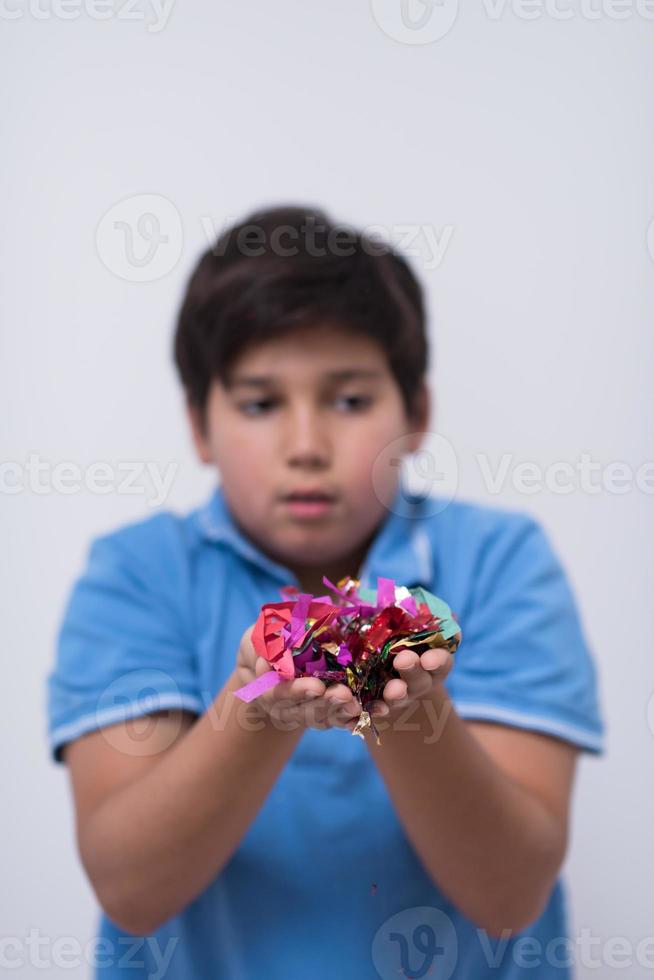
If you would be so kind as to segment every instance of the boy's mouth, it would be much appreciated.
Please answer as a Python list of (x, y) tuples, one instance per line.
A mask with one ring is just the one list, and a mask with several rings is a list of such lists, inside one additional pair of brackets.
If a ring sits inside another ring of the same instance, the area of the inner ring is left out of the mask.
[(290, 513), (297, 518), (314, 518), (323, 516), (329, 512), (335, 503), (336, 495), (329, 491), (317, 488), (300, 488), (283, 495), (282, 499)]

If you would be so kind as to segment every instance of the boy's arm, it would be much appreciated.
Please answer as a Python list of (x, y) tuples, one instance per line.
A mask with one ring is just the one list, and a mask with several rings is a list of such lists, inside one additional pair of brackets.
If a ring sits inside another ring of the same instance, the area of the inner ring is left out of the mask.
[(301, 737), (303, 728), (286, 731), (272, 725), (267, 715), (232, 695), (249, 678), (236, 668), (208, 711), (197, 719), (185, 712), (150, 715), (151, 730), (145, 738), (135, 737), (132, 723), (125, 723), (85, 735), (65, 747), (65, 760), (70, 768), (75, 799), (78, 849), (84, 866), (102, 907), (118, 926), (136, 935), (152, 932), (200, 894), (230, 859)]
[(493, 724), (467, 722), (458, 715), (442, 683), (436, 684), (431, 695), (415, 702), (415, 710), (404, 726), (397, 720), (387, 728), (379, 724), (383, 745), (377, 746), (372, 738), (366, 740), (407, 834), (425, 868), (442, 891), (477, 925), (498, 936), (507, 928), (518, 932), (541, 913), (566, 853), (569, 807), (577, 748), (562, 741), (536, 733)]

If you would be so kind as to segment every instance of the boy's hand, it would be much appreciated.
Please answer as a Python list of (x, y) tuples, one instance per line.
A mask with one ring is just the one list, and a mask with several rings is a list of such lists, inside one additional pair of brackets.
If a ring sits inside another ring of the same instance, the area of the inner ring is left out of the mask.
[[(269, 717), (274, 725), (276, 721), (284, 725), (324, 729), (334, 727), (353, 727), (361, 711), (360, 706), (347, 686), (343, 684), (334, 684), (327, 687), (319, 678), (308, 677), (282, 681), (250, 703), (257, 705), (263, 713)], [(244, 633), (240, 642), (237, 659), (237, 668), (245, 684), (273, 669), (264, 659), (258, 656), (251, 642), (252, 625)]]
[(420, 655), (411, 650), (404, 650), (395, 655), (392, 666), (400, 673), (401, 677), (392, 679), (385, 685), (381, 701), (374, 702), (370, 710), (372, 717), (385, 716), (405, 707), (412, 702), (428, 697), (436, 685), (442, 683), (448, 675), (454, 663), (454, 656), (446, 647), (430, 649)]

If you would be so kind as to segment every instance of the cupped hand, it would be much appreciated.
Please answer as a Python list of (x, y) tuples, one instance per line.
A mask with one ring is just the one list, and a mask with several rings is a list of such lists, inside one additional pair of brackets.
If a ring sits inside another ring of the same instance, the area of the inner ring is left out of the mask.
[[(335, 727), (352, 728), (361, 712), (361, 707), (347, 685), (339, 683), (327, 686), (317, 677), (299, 677), (281, 681), (253, 701), (260, 711), (269, 717), (273, 724), (277, 723), (286, 728), (298, 727), (324, 729)], [(240, 642), (237, 660), (237, 669), (245, 684), (272, 670), (270, 664), (257, 654), (251, 642), (252, 625), (244, 633)]]
[(446, 647), (431, 648), (420, 655), (413, 650), (403, 650), (396, 654), (393, 660), (393, 666), (400, 676), (387, 681), (382, 694), (382, 700), (375, 701), (369, 709), (372, 717), (382, 717), (393, 714), (414, 702), (430, 696), (436, 686), (445, 680), (453, 666), (454, 656)]

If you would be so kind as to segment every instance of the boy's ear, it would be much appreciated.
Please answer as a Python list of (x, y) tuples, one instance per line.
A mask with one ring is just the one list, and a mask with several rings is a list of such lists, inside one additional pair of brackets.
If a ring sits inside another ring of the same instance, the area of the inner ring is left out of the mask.
[(430, 389), (426, 380), (423, 380), (416, 396), (414, 404), (415, 407), (409, 421), (409, 429), (408, 452), (414, 452), (418, 450), (428, 429), (430, 424), (432, 405), (432, 398)]
[(210, 451), (205, 429), (203, 414), (199, 407), (189, 399), (187, 397), (186, 404), (186, 408), (192, 435), (193, 442), (199, 459), (204, 463), (211, 463), (211, 458)]

